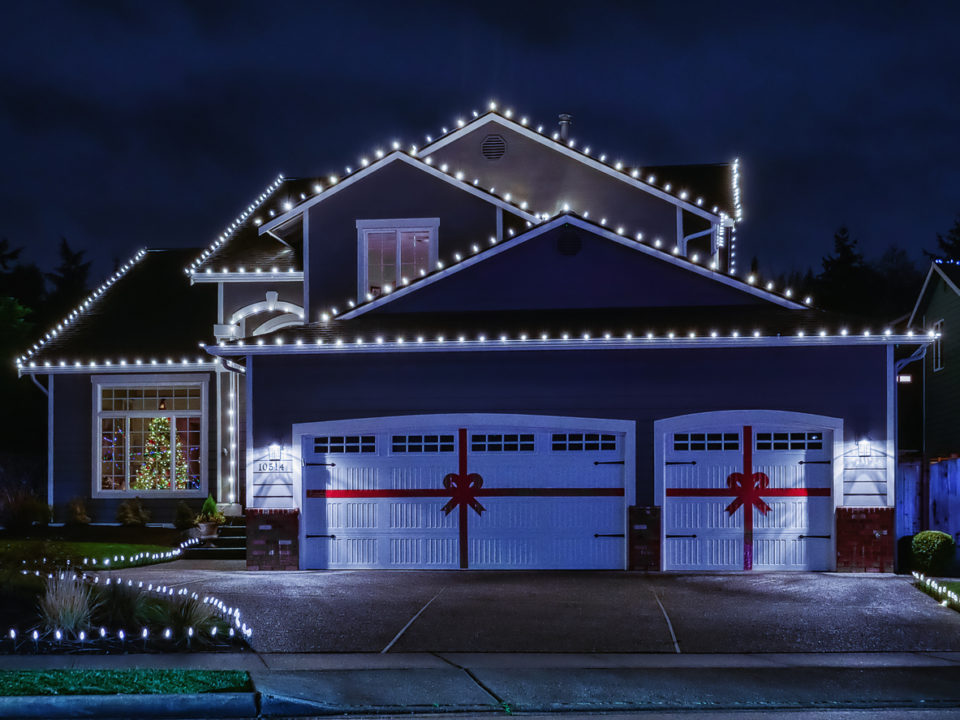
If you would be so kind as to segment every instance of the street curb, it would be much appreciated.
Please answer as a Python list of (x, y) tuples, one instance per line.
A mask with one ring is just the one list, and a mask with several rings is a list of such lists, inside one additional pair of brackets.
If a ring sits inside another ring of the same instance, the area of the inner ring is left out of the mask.
[(255, 692), (240, 693), (152, 694), (82, 695), (14, 696), (0, 697), (0, 718), (74, 718), (97, 717), (150, 718), (256, 718), (258, 713)]

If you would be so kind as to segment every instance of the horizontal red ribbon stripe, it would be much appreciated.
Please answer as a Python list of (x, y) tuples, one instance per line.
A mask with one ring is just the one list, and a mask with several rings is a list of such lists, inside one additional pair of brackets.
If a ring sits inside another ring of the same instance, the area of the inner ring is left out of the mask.
[[(571, 497), (604, 496), (621, 497), (625, 494), (624, 488), (482, 488), (469, 491), (472, 496), (516, 496)], [(451, 497), (451, 491), (447, 489), (381, 489), (377, 490), (307, 490), (307, 498), (400, 498), (423, 497)]]
[[(702, 488), (677, 488), (666, 490), (666, 496), (685, 497), (726, 497), (735, 496), (739, 494), (729, 488), (706, 489)], [(759, 494), (763, 496), (792, 497), (814, 496), (827, 497), (831, 496), (831, 489), (825, 488), (789, 489), (763, 488)]]

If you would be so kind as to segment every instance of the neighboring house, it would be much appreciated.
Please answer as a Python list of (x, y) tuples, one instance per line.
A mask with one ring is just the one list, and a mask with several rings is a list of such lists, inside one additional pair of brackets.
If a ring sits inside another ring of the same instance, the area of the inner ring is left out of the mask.
[(922, 363), (915, 364), (900, 375), (901, 398), (907, 392), (918, 400), (909, 404), (901, 402), (906, 421), (914, 427), (920, 440), (918, 451), (902, 459), (914, 460), (915, 472), (905, 467), (903, 473), (917, 484), (919, 499), (914, 530), (926, 528), (941, 529), (960, 539), (960, 288), (960, 264), (954, 261), (938, 260), (932, 262), (907, 325), (912, 329), (928, 328), (938, 335), (927, 348)]
[[(550, 135), (507, 113), (490, 110), (419, 146), (377, 149), (344, 176), (274, 182), (174, 283), (163, 254), (147, 253), (108, 290), (18, 360), (21, 375), (47, 376), (51, 394), (50, 500), (58, 507), (86, 489), (96, 517), (106, 519), (118, 499), (139, 494), (164, 513), (173, 499), (214, 494), (221, 503), (235, 503), (247, 514), (249, 568), (636, 568), (674, 570), (892, 569), (895, 450), (894, 351), (929, 343), (927, 335), (864, 327), (811, 309), (808, 300), (736, 270), (735, 229), (741, 214), (737, 164), (634, 169), (573, 144), (565, 126)], [(147, 280), (163, 287), (170, 303), (193, 305), (193, 313), (157, 307)], [(131, 321), (150, 335), (151, 346), (119, 341)], [(99, 332), (112, 309), (134, 315), (113, 334)]]

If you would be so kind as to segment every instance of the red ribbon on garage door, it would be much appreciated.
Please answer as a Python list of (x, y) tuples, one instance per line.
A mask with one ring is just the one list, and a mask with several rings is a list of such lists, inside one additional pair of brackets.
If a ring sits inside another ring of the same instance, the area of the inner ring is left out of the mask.
[(448, 474), (443, 481), (444, 488), (430, 489), (335, 490), (307, 490), (307, 498), (411, 498), (446, 497), (450, 500), (441, 508), (447, 516), (455, 509), (459, 508), (458, 520), (459, 528), (459, 552), (460, 568), (468, 568), (468, 508), (472, 508), (479, 516), (487, 509), (476, 499), (480, 497), (505, 496), (514, 497), (553, 497), (624, 496), (624, 488), (497, 488), (483, 487), (483, 479), (478, 473), (469, 473), (467, 467), (467, 430), (462, 427), (459, 431), (459, 472)]
[(752, 426), (743, 426), (743, 472), (730, 474), (725, 481), (729, 490), (705, 488), (670, 488), (666, 490), (666, 497), (721, 497), (733, 495), (734, 500), (725, 508), (728, 514), (733, 515), (740, 507), (744, 508), (743, 526), (744, 530), (743, 561), (744, 570), (751, 570), (753, 565), (753, 507), (765, 515), (772, 509), (761, 496), (779, 497), (830, 496), (830, 488), (769, 488), (769, 478), (765, 473), (752, 471)]

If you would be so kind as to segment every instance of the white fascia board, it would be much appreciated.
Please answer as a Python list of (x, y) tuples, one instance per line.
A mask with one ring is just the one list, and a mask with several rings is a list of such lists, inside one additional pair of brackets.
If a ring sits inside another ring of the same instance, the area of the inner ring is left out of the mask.
[(151, 362), (143, 362), (139, 364), (128, 362), (95, 363), (70, 364), (62, 365), (56, 364), (44, 365), (46, 364), (26, 365), (17, 369), (20, 377), (30, 374), (48, 375), (61, 374), (77, 374), (108, 373), (112, 374), (145, 373), (178, 373), (204, 371), (209, 372), (215, 371), (220, 365), (219, 359), (201, 362), (194, 361), (187, 363), (175, 361), (171, 363), (157, 361), (155, 364)]
[(289, 272), (242, 272), (205, 272), (192, 274), (190, 283), (204, 283), (227, 282), (240, 283), (263, 282), (302, 282), (305, 274), (301, 271)]
[(493, 337), (484, 341), (455, 339), (423, 341), (410, 340), (379, 343), (375, 341), (332, 343), (275, 344), (232, 346), (206, 346), (207, 352), (218, 357), (245, 355), (297, 355), (444, 352), (599, 350), (687, 349), (851, 346), (922, 345), (932, 343), (935, 338), (925, 335), (881, 335), (815, 336), (778, 336), (704, 337), (647, 338), (643, 336), (609, 338), (599, 337), (588, 339), (572, 338), (565, 340), (558, 338), (543, 340), (537, 338), (501, 340)]
[(565, 224), (574, 225), (593, 234), (611, 240), (631, 249), (697, 274), (704, 277), (789, 309), (810, 309), (805, 305), (794, 302), (732, 277), (696, 264), (685, 259), (640, 243), (569, 214), (561, 214), (549, 221), (444, 269), (354, 309), (340, 315), (340, 319), (347, 320), (359, 316), (447, 277)]
[(496, 123), (507, 129), (514, 131), (551, 149), (605, 174), (661, 199), (669, 202), (712, 222), (720, 222), (723, 216), (713, 213), (659, 189), (628, 174), (617, 170), (559, 142), (551, 140), (528, 128), (491, 112), (466, 124), (461, 128), (417, 150), (418, 157), (425, 157), (471, 132), (489, 123)]
[(393, 151), (379, 160), (360, 170), (311, 198), (302, 202), (287, 212), (260, 226), (259, 234), (264, 234), (288, 222), (320, 202), (393, 162), (400, 161), (429, 174), (494, 205), (531, 222), (537, 222), (537, 217), (531, 213), (526, 212), (503, 200), (466, 182), (461, 181), (402, 151)]

